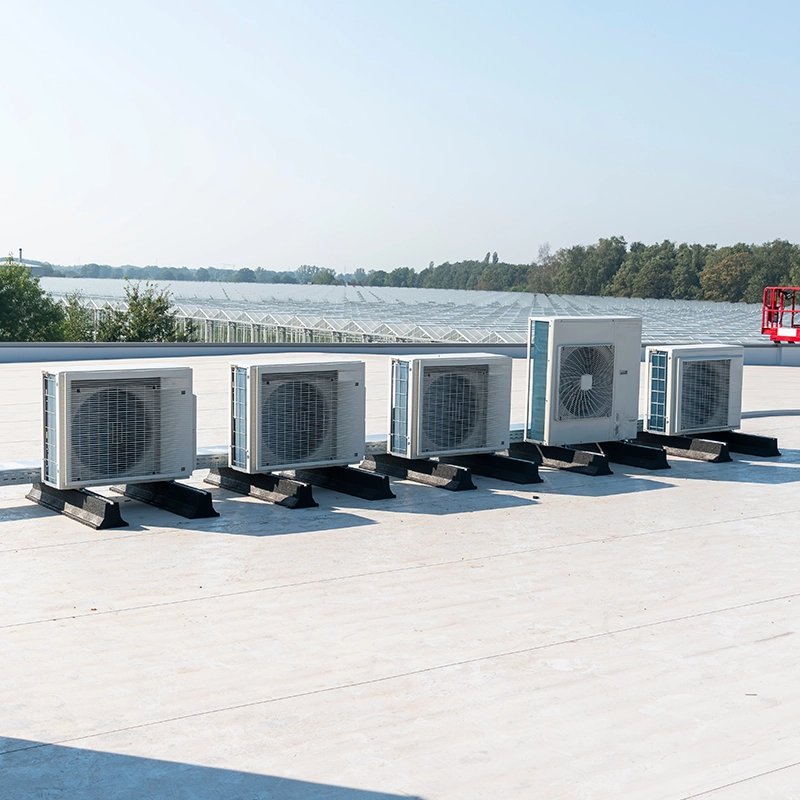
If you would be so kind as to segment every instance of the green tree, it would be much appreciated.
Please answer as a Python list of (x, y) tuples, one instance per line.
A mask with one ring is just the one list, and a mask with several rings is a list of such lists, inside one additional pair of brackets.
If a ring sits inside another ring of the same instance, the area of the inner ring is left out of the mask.
[(326, 268), (321, 268), (311, 279), (311, 283), (317, 285), (331, 285), (339, 283), (336, 277), (334, 270)]
[(298, 283), (303, 284), (312, 282), (313, 278), (321, 271), (321, 268), (317, 266), (304, 264), (297, 269), (295, 273), (296, 274)]
[(156, 286), (148, 282), (144, 284), (127, 282), (125, 289), (126, 308), (107, 308), (102, 315), (97, 332), (97, 341), (122, 342), (152, 342), (181, 341), (191, 337), (191, 331), (186, 335), (180, 331), (170, 293), (167, 289), (159, 291)]
[(33, 276), (29, 268), (14, 261), (11, 254), (0, 267), (0, 341), (28, 342), (33, 341), (60, 341), (63, 321), (63, 312), (60, 305), (40, 287), (39, 279)]
[(78, 291), (74, 291), (66, 296), (63, 311), (64, 316), (61, 337), (64, 341), (79, 342), (90, 342), (95, 340), (95, 311), (86, 305), (82, 293)]
[(741, 250), (726, 254), (720, 259), (706, 265), (699, 278), (704, 300), (737, 302), (743, 299), (749, 280), (751, 253)]
[(249, 268), (243, 268), (236, 271), (231, 275), (229, 280), (232, 282), (237, 282), (256, 283), (258, 279), (255, 272)]

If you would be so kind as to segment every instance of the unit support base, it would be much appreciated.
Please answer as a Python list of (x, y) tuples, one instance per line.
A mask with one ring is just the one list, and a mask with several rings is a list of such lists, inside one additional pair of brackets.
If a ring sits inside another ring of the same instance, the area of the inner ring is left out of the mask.
[(538, 470), (538, 464), (533, 461), (495, 454), (468, 454), (466, 455), (448, 456), (440, 457), (440, 462), (465, 467), (475, 474), (517, 484), (530, 484), (543, 482)]
[(70, 489), (60, 490), (43, 483), (34, 483), (26, 497), (36, 503), (97, 530), (126, 527), (128, 523), (122, 519), (118, 502), (85, 489)]
[(319, 505), (313, 500), (312, 488), (309, 484), (267, 473), (248, 474), (227, 467), (211, 468), (204, 482), (238, 493), (248, 495), (260, 500), (292, 509), (316, 507)]
[(612, 474), (607, 457), (600, 453), (574, 449), (565, 447), (544, 445), (527, 442), (512, 442), (509, 447), (509, 455), (515, 458), (526, 459), (551, 468), (593, 476), (608, 475)]
[(372, 501), (395, 498), (395, 494), (391, 491), (388, 476), (346, 466), (324, 467), (294, 470), (294, 475), (298, 480), (345, 494)]
[(210, 492), (172, 481), (155, 481), (149, 482), (111, 486), (110, 490), (127, 497), (162, 509), (188, 519), (195, 519), (216, 517), (220, 514), (213, 508), (212, 497)]
[(666, 451), (658, 445), (639, 444), (627, 441), (608, 441), (581, 445), (588, 450), (596, 451), (605, 455), (609, 462), (651, 470), (670, 469)]
[(406, 479), (425, 484), (454, 491), (459, 491), (476, 489), (472, 479), (470, 470), (464, 467), (426, 459), (408, 459), (390, 454), (375, 454), (366, 456), (361, 465), (362, 469), (369, 471)]
[(731, 462), (731, 458), (728, 446), (723, 442), (707, 439), (664, 435), (641, 431), (637, 435), (637, 441), (646, 444), (656, 444), (664, 448), (668, 455), (713, 463)]
[(705, 438), (726, 443), (730, 451), (760, 457), (767, 457), (780, 456), (777, 438), (743, 433), (736, 431), (720, 431), (702, 434)]

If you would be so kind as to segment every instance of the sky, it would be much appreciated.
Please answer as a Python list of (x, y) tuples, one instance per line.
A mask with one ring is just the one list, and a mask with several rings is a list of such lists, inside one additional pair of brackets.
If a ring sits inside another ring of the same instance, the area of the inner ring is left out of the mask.
[(800, 50), (796, 46), (800, 5), (786, 2), (580, 1), (476, 2), (329, 0), (99, 3), (95, 0), (0, 2), (3, 66), (0, 93), (0, 251), (59, 264), (87, 263), (292, 270), (307, 263), (347, 272), (482, 258), (489, 250), (510, 263), (531, 263), (545, 242), (554, 250), (617, 235), (631, 242), (682, 241), (724, 244), (800, 239)]

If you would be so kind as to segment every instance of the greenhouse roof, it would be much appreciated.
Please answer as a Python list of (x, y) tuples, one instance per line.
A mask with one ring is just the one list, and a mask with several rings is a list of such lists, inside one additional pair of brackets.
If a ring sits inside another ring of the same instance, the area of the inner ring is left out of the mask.
[[(644, 343), (679, 343), (724, 341), (745, 344), (764, 343), (760, 330), (760, 306), (754, 304), (533, 294), (527, 293), (379, 287), (161, 281), (156, 284), (170, 290), (181, 315), (194, 318), (401, 338), (413, 341), (443, 341), (481, 343), (524, 343), (529, 316), (580, 315), (633, 315), (642, 317)], [(111, 279), (47, 278), (41, 278), (43, 288), (60, 298), (76, 290), (95, 303), (115, 302), (124, 299), (125, 282)]]

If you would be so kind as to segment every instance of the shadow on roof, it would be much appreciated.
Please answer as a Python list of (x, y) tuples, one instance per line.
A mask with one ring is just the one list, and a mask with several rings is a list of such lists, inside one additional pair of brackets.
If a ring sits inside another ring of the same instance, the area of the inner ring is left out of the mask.
[[(622, 473), (620, 469), (632, 470), (632, 468), (612, 464), (613, 476), (556, 475), (552, 480), (540, 485), (541, 494), (588, 496), (593, 497), (606, 497), (673, 488), (673, 483), (648, 477), (639, 471)], [(660, 473), (663, 478), (669, 478), (670, 474), (669, 470)]]
[[(771, 459), (759, 459), (749, 460), (748, 456), (734, 455), (734, 462), (719, 464), (705, 464), (701, 462), (684, 461), (681, 465), (679, 476), (685, 478), (743, 484), (786, 484), (800, 482), (800, 468), (796, 460), (800, 455), (800, 451), (781, 451), (790, 458), (778, 457)], [(794, 460), (796, 463), (784, 463), (788, 460)]]
[(233, 800), (240, 798), (250, 800), (392, 800), (409, 799), (409, 795), (363, 790), (252, 773), (89, 750), (11, 738), (0, 738), (0, 769), (3, 775), (3, 796), (19, 798), (30, 797), (57, 797), (63, 800), (113, 800), (133, 797), (176, 800)]

